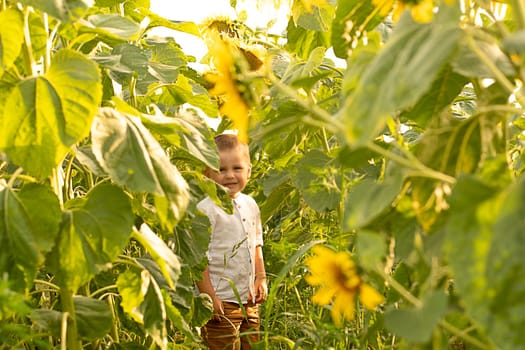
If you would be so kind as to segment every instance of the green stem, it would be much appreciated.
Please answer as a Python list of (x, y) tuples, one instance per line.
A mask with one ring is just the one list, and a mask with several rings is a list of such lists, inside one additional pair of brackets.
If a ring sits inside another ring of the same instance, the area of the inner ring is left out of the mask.
[(368, 148), (377, 153), (406, 167), (415, 171), (414, 173), (409, 173), (410, 176), (414, 176), (425, 177), (434, 179), (448, 183), (453, 184), (457, 181), (455, 178), (427, 167), (423, 164), (415, 157), (409, 152), (405, 152), (405, 154), (408, 158), (403, 157), (399, 155), (389, 151), (383, 148), (372, 142), (367, 144)]
[(70, 157), (67, 162), (65, 167), (64, 186), (64, 192), (67, 200), (73, 197), (73, 191), (71, 187), (72, 183), (72, 178), (71, 180), (72, 169), (74, 158), (75, 157), (71, 156)]
[(60, 288), (59, 286), (48, 281), (37, 279), (35, 279), (34, 282), (36, 284), (41, 284), (49, 287), (54, 290), (53, 291), (57, 292), (61, 289)]
[(130, 80), (129, 87), (129, 104), (135, 108), (137, 107), (136, 91), (136, 87), (137, 79), (135, 76), (132, 76)]
[(63, 313), (68, 315), (69, 321), (67, 324), (67, 342), (62, 337), (62, 344), (67, 344), (67, 350), (82, 350), (82, 345), (78, 337), (78, 330), (76, 320), (76, 316), (74, 304), (73, 299), (73, 295), (72, 291), (67, 288), (61, 288), (61, 301), (62, 305)]
[(30, 31), (29, 17), (32, 10), (30, 6), (26, 6), (23, 11), (24, 15), (24, 27), (23, 31), (24, 35), (25, 47), (26, 48), (25, 52), (27, 60), (27, 67), (30, 72), (32, 76), (36, 76), (38, 73), (38, 68), (37, 63), (34, 58), (32, 50), (32, 45)]
[(111, 295), (110, 295), (107, 300), (110, 308), (113, 315), (113, 325), (111, 329), (111, 335), (115, 343), (119, 343), (119, 331), (118, 326), (120, 322), (118, 313), (116, 310), (113, 298), (115, 298)]
[(17, 169), (14, 173), (10, 178), (7, 184), (7, 188), (13, 188), (15, 182), (18, 177), (19, 179), (21, 172), (22, 174), (23, 170), (22, 168), (17, 168)]
[(470, 48), (487, 68), (490, 70), (496, 80), (506, 89), (509, 94), (515, 94), (516, 99), (521, 106), (525, 105), (525, 100), (520, 92), (516, 88), (514, 84), (510, 81), (507, 78), (504, 74), (484, 52), (479, 48), (474, 39), (471, 35), (466, 35), (467, 43)]
[(64, 202), (63, 191), (63, 187), (62, 182), (60, 178), (60, 174), (61, 170), (60, 167), (60, 163), (58, 166), (54, 168), (52, 174), (50, 178), (50, 182), (53, 189), (55, 193), (59, 200), (60, 206), (63, 207)]

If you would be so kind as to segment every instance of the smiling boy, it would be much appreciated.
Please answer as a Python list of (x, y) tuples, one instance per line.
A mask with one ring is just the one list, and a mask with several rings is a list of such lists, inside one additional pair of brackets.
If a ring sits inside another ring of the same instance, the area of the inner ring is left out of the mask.
[[(203, 329), (203, 336), (210, 349), (251, 349), (250, 343), (258, 342), (260, 326), (258, 304), (265, 301), (267, 296), (267, 286), (262, 249), (263, 241), (259, 207), (252, 197), (242, 193), (251, 174), (251, 165), (248, 145), (239, 142), (236, 136), (231, 134), (221, 134), (214, 139), (219, 152), (220, 162), (219, 172), (206, 168), (205, 175), (226, 188), (233, 202), (234, 212), (231, 216), (207, 197), (196, 206), (208, 216), (212, 229), (211, 238), (208, 250), (208, 267), (203, 273), (203, 280), (197, 283), (200, 292), (208, 294), (213, 302), (213, 316)], [(232, 284), (238, 292), (241, 306)]]

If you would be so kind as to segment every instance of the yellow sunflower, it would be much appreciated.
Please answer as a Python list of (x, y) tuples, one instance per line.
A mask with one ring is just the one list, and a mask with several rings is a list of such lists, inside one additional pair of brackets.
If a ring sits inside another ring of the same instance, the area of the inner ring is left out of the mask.
[[(428, 23), (433, 19), (434, 4), (434, 0), (372, 0), (372, 4), (378, 8), (380, 16), (385, 16), (393, 10), (392, 18), (395, 23), (397, 21), (404, 10), (410, 10), (413, 19), (418, 22), (423, 23)], [(452, 5), (455, 0), (443, 0), (448, 5)]]
[(363, 283), (357, 271), (357, 267), (348, 252), (336, 252), (323, 246), (315, 246), (312, 250), (316, 254), (306, 259), (306, 263), (311, 273), (304, 278), (311, 285), (320, 287), (311, 299), (314, 303), (320, 305), (328, 305), (333, 300), (331, 312), (332, 318), (337, 327), (342, 325), (342, 317), (350, 321), (354, 319), (355, 313), (355, 299), (357, 294), (360, 301), (368, 310), (373, 310), (384, 301), (384, 298), (374, 289), (369, 284)]
[(239, 141), (247, 143), (247, 139), (248, 117), (250, 109), (243, 97), (236, 83), (235, 61), (232, 54), (238, 50), (218, 35), (209, 40), (209, 52), (213, 64), (217, 73), (210, 73), (206, 74), (206, 79), (211, 83), (212, 87), (208, 92), (212, 95), (221, 97), (223, 101), (220, 107), (220, 112), (231, 120), (238, 131)]

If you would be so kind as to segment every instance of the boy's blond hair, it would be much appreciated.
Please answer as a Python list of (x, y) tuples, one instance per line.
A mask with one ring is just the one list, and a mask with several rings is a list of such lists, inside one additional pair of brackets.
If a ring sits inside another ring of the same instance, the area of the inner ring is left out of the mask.
[(249, 148), (248, 145), (239, 141), (237, 135), (233, 134), (218, 134), (214, 139), (218, 150), (221, 151), (229, 150), (238, 148), (243, 154), (249, 162), (250, 160)]

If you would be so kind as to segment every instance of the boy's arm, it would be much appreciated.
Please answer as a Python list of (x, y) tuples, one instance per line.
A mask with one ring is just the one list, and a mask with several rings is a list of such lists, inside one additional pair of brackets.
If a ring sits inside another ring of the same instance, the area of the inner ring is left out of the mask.
[(200, 292), (203, 293), (208, 294), (211, 298), (213, 302), (213, 315), (224, 315), (224, 311), (221, 299), (217, 296), (213, 287), (211, 281), (208, 268), (206, 268), (202, 274), (203, 278), (202, 281), (197, 281), (196, 284)]
[(258, 245), (255, 252), (255, 284), (254, 282), (255, 302), (260, 304), (266, 300), (268, 291), (263, 257), (262, 246)]

